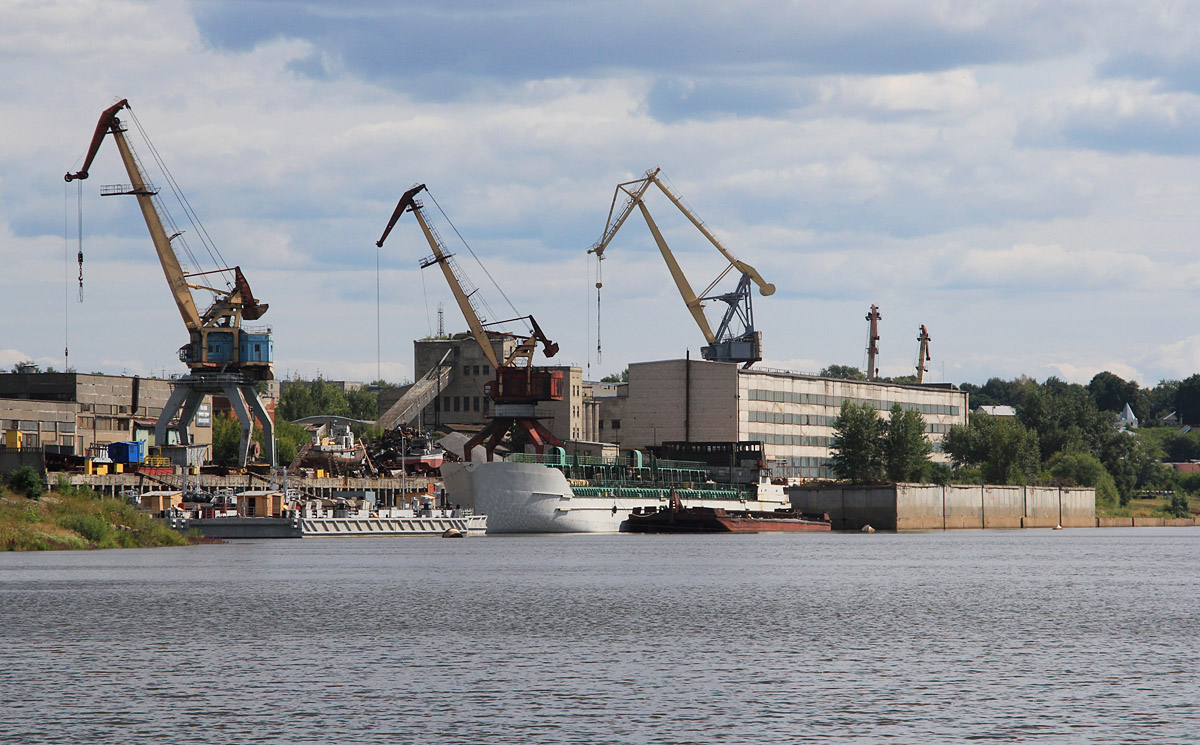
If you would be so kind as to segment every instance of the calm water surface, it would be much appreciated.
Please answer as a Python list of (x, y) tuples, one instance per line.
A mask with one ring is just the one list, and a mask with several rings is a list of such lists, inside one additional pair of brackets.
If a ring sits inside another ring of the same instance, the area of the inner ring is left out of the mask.
[(551, 536), (263, 541), (172, 549), (0, 554), (0, 743), (682, 743), (899, 742), (1200, 743), (1200, 532), (1197, 528), (799, 536)]

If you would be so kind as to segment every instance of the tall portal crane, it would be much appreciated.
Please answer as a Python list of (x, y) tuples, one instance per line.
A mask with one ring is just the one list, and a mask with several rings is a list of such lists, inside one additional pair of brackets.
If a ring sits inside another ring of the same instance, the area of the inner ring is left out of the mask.
[[(209, 272), (185, 273), (172, 243), (183, 238), (180, 230), (168, 235), (163, 218), (165, 211), (157, 198), (157, 190), (146, 176), (125, 134), (127, 128), (116, 114), (131, 107), (125, 98), (101, 114), (81, 170), (64, 175), (66, 181), (88, 179), (90, 167), (106, 135), (112, 134), (131, 184), (101, 187), (101, 196), (132, 195), (136, 197), (172, 295), (189, 334), (189, 342), (179, 349), (178, 355), (191, 372), (177, 380), (167, 404), (155, 425), (156, 443), (166, 445), (169, 431), (178, 431), (181, 443), (189, 444), (188, 428), (206, 394), (223, 394), (232, 405), (242, 426), (240, 464), (247, 463), (253, 419), (258, 419), (263, 428), (263, 440), (273, 467), (275, 463), (273, 424), (258, 395), (255, 382), (273, 379), (273, 345), (270, 328), (245, 329), (241, 322), (258, 320), (269, 308), (254, 297), (239, 267), (224, 266)], [(212, 292), (212, 303), (201, 314), (193, 297), (192, 290)], [(213, 275), (225, 275), (226, 288), (216, 287), (207, 279)], [(204, 276), (203, 284), (191, 281)]]
[[(524, 432), (538, 453), (543, 453), (547, 445), (562, 446), (561, 441), (543, 425), (535, 414), (538, 401), (562, 401), (562, 371), (537, 367), (531, 364), (539, 342), (546, 357), (552, 357), (558, 352), (559, 346), (548, 339), (532, 316), (528, 316), (489, 323), (485, 323), (474, 301), (475, 293), (464, 289), (465, 277), (437, 232), (425, 216), (422, 203), (415, 196), (427, 186), (420, 184), (406, 191), (400, 199), (381, 237), (375, 244), (380, 248), (403, 213), (410, 210), (416, 219), (433, 254), (419, 262), (422, 269), (434, 264), (438, 264), (473, 336), (496, 373), (496, 378), (484, 385), (484, 393), (494, 404), (494, 414), (485, 429), (469, 440), (464, 447), (464, 458), (470, 461), (472, 450), (483, 443), (489, 461), (493, 460), (495, 448), (506, 434), (515, 427)], [(502, 362), (496, 354), (486, 327), (526, 319), (530, 322), (533, 332)]]
[[(744, 363), (743, 368), (761, 360), (761, 333), (754, 329), (750, 282), (757, 284), (761, 295), (768, 296), (775, 292), (775, 285), (766, 282), (755, 268), (733, 256), (707, 227), (659, 177), (660, 169), (655, 168), (647, 171), (642, 178), (617, 185), (603, 236), (587, 251), (603, 261), (605, 251), (635, 206), (639, 208), (665, 261), (685, 304), (705, 338), (706, 344), (701, 350), (704, 358), (708, 360)], [(643, 197), (652, 184), (656, 185), (730, 263), (699, 296), (694, 291), (645, 205)], [(717, 299), (728, 305), (717, 330), (714, 334), (704, 311), (703, 302)], [(735, 291), (729, 293), (710, 295), (714, 288), (733, 268), (742, 274)], [(626, 198), (618, 210), (618, 201), (623, 193)], [(598, 280), (597, 289), (603, 284)]]
[(924, 324), (921, 324), (918, 339), (919, 345), (916, 368), (917, 384), (922, 384), (924, 375), (927, 370), (927, 362), (931, 360), (929, 349), (929, 344), (931, 338)]

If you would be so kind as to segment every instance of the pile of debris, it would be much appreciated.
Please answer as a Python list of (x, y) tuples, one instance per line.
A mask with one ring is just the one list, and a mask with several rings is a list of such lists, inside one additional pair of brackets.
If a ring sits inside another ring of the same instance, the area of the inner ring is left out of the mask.
[(414, 428), (402, 427), (384, 432), (370, 444), (369, 459), (378, 474), (383, 476), (398, 477), (406, 475), (440, 476), (440, 467), (445, 460), (458, 461), (457, 457), (433, 442), (429, 436)]

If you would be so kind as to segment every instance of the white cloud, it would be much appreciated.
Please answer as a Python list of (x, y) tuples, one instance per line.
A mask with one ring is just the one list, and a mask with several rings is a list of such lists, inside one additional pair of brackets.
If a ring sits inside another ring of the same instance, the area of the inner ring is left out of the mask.
[[(522, 313), (533, 313), (563, 349), (560, 359), (593, 365), (597, 376), (638, 360), (697, 353), (701, 341), (640, 218), (634, 215), (610, 250), (601, 309), (604, 364), (596, 362), (596, 308), (586, 249), (599, 236), (615, 184), (657, 164), (735, 255), (755, 266), (781, 290), (754, 303), (767, 351), (780, 366), (804, 369), (861, 362), (866, 307), (877, 302), (885, 313), (884, 371), (907, 375), (921, 322), (934, 333), (935, 370), (956, 381), (1018, 374), (1083, 376), (1098, 367), (1151, 377), (1184, 376), (1200, 366), (1178, 332), (1200, 286), (1200, 263), (1193, 258), (1198, 191), (1188, 142), (1199, 108), (1193, 95), (1149, 80), (1108, 80), (1099, 69), (1108, 47), (1132, 54), (1159, 45), (1185, 62), (1191, 30), (1162, 24), (1167, 5), (1136, 12), (1115, 5), (957, 2), (899, 8), (890, 3), (797, 4), (765, 26), (777, 3), (741, 8), (735, 37), (764, 39), (741, 59), (725, 35), (729, 15), (697, 4), (678, 38), (618, 61), (567, 63), (540, 47), (492, 75), (434, 57), (420, 70), (380, 71), (354, 57), (353, 36), (281, 26), (252, 6), (111, 1), (10, 3), (0, 36), (6, 73), (0, 85), (0, 299), (20, 312), (0, 314), (0, 339), (6, 348), (54, 364), (67, 326), (78, 369), (181, 370), (174, 354), (184, 335), (133, 202), (97, 198), (98, 185), (126, 180), (110, 143), (104, 144), (84, 190), (85, 303), (73, 301), (73, 247), (64, 247), (62, 174), (82, 158), (100, 110), (125, 96), (228, 262), (239, 265), (270, 310), (280, 371), (364, 379), (376, 370), (375, 241), (402, 191), (424, 181)], [(379, 255), (383, 375), (407, 375), (413, 339), (426, 334), (439, 299), (451, 330), (464, 327), (439, 275), (415, 269), (427, 248), (408, 217)], [(650, 205), (697, 290), (720, 270), (716, 255), (664, 199)], [(812, 22), (844, 48), (797, 54), (763, 28), (786, 35)], [(652, 103), (662, 81), (692, 85), (705, 105), (661, 115)], [(219, 47), (212, 14), (248, 12), (263, 32)], [(688, 70), (686, 42), (717, 39), (707, 70)], [(322, 17), (323, 26), (396, 22), (364, 4), (348, 18)], [(506, 39), (472, 35), (483, 60), (501, 58)], [(486, 283), (446, 225), (443, 234), (478, 285)], [(430, 96), (429, 79), (473, 79)], [(614, 20), (612, 41), (636, 39), (638, 30)], [(558, 22), (576, 19), (566, 6), (540, 7)], [(563, 26), (562, 38), (597, 30)], [(492, 307), (503, 301), (485, 286)]]

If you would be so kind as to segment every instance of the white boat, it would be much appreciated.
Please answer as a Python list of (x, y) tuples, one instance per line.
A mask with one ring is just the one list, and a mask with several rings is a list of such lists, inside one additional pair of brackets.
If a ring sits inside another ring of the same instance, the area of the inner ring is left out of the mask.
[(634, 508), (667, 504), (674, 490), (686, 507), (703, 506), (741, 511), (770, 511), (791, 507), (784, 487), (763, 479), (748, 485), (717, 484), (707, 481), (703, 464), (674, 461), (642, 462), (639, 452), (633, 460), (587, 457), (513, 455), (504, 461), (446, 463), (441, 467), (448, 500), (487, 515), (487, 533), (616, 533)]
[(487, 516), (468, 509), (446, 509), (435, 507), (430, 503), (422, 504), (416, 499), (412, 508), (390, 507), (377, 508), (364, 502), (339, 501), (333, 509), (316, 508), (322, 501), (315, 500), (301, 506), (297, 512), (301, 533), (305, 537), (441, 535), (451, 530), (459, 531), (462, 535), (482, 535), (487, 529)]

